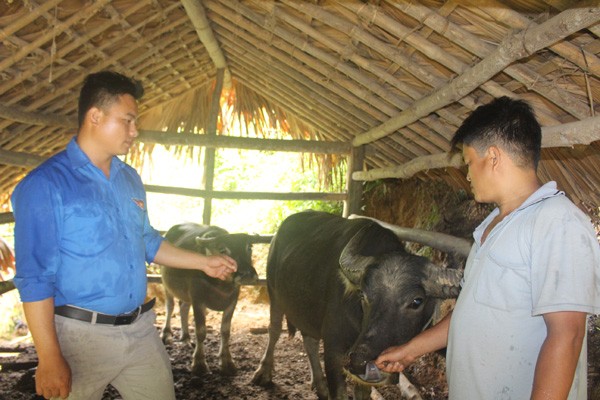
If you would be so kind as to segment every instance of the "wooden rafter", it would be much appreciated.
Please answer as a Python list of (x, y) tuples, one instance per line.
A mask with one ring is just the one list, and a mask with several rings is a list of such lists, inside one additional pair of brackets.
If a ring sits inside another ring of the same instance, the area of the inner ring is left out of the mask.
[(497, 47), (495, 51), (476, 65), (453, 80), (447, 85), (413, 104), (407, 109), (379, 126), (357, 136), (353, 141), (353, 145), (357, 146), (375, 141), (390, 134), (403, 127), (453, 102), (469, 93), (501, 71), (514, 61), (530, 55), (543, 48), (553, 44), (567, 36), (600, 21), (600, 7), (587, 8), (566, 10), (542, 24), (528, 30), (509, 36)]
[(201, 0), (181, 0), (182, 3), (189, 17), (195, 28), (199, 38), (205, 47), (210, 57), (213, 61), (216, 69), (224, 69), (224, 81), (223, 83), (224, 89), (228, 90), (231, 86), (231, 75), (225, 57), (211, 27), (202, 4)]
[[(440, 153), (416, 158), (404, 164), (394, 167), (374, 169), (367, 171), (357, 171), (352, 174), (353, 179), (361, 181), (369, 181), (387, 178), (394, 178), (407, 179), (422, 171), (439, 168), (458, 167), (464, 165), (461, 154)], [(542, 129), (542, 147), (546, 148), (557, 147), (571, 147), (575, 145), (588, 145), (595, 141), (600, 140), (600, 117), (592, 117), (585, 120), (564, 124), (559, 126), (547, 127)]]

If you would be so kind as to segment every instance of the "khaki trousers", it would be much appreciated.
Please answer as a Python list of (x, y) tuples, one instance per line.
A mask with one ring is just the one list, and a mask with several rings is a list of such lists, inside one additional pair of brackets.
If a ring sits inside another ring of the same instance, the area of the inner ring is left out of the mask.
[(117, 390), (124, 400), (175, 400), (173, 380), (169, 357), (154, 325), (155, 315), (153, 311), (148, 311), (140, 316), (135, 322), (129, 325), (115, 326), (88, 323), (56, 315), (55, 322), (62, 352), (70, 366), (72, 375), (72, 391), (68, 398), (70, 400), (100, 400), (107, 385), (111, 384)]

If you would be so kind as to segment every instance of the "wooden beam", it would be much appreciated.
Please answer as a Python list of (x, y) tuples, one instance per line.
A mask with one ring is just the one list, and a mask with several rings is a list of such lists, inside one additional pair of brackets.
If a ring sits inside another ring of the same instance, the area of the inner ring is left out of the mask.
[(0, 117), (9, 120), (31, 125), (50, 126), (60, 126), (72, 129), (77, 127), (77, 123), (76, 118), (72, 118), (63, 116), (40, 113), (29, 112), (22, 108), (14, 106), (5, 106), (0, 104)]
[[(371, 181), (379, 179), (391, 178), (406, 179), (411, 177), (417, 173), (422, 171), (436, 168), (459, 167), (464, 165), (461, 154), (456, 154), (441, 153), (416, 158), (402, 165), (386, 168), (373, 169), (368, 171), (358, 171), (352, 173), (352, 180)], [(571, 147), (575, 145), (588, 145), (595, 141), (600, 140), (600, 116), (585, 119), (585, 120), (568, 123), (562, 125), (542, 128), (542, 148), (563, 147)]]
[(4, 281), (0, 281), (0, 295), (12, 290), (15, 289), (14, 283), (13, 283), (12, 279), (10, 280)]
[(224, 78), (223, 86), (227, 91), (232, 87), (231, 79), (231, 75), (224, 55), (211, 27), (201, 0), (181, 0), (188, 16), (194, 26), (200, 40), (206, 49), (216, 68), (217, 69), (224, 69)]
[(542, 129), (542, 147), (546, 148), (555, 147), (572, 147), (575, 145), (588, 145), (595, 141), (600, 140), (600, 116), (596, 116), (579, 121), (564, 124), (556, 126), (546, 127)]
[(264, 139), (227, 136), (220, 136), (210, 137), (206, 135), (151, 131), (142, 130), (137, 140), (146, 143), (153, 143), (167, 145), (196, 146), (200, 146), (212, 148), (233, 148), (249, 150), (296, 152), (334, 154), (351, 154), (351, 143), (339, 142), (296, 140)]
[(46, 158), (38, 155), (27, 153), (10, 151), (2, 149), (0, 149), (0, 164), (17, 166), (22, 167), (33, 168), (42, 163)]
[(462, 154), (439, 153), (439, 154), (423, 156), (415, 158), (408, 162), (398, 166), (374, 169), (366, 171), (359, 171), (352, 173), (352, 179), (362, 181), (371, 181), (388, 178), (407, 179), (422, 171), (432, 169), (451, 167), (459, 167), (463, 165)]
[[(206, 135), (209, 137), (216, 137), (218, 117), (220, 113), (220, 100), (223, 87), (224, 72), (224, 68), (219, 68), (217, 71), (216, 83), (212, 95), (211, 104), (211, 108), (207, 125)], [(205, 152), (203, 174), (203, 188), (210, 193), (213, 191), (214, 185), (215, 154), (216, 150), (213, 148), (206, 148)], [(204, 197), (203, 214), (203, 225), (211, 225), (212, 205), (212, 197), (206, 196)]]
[[(195, 146), (202, 146), (212, 148), (232, 148), (249, 150), (294, 152), (336, 154), (350, 154), (352, 147), (350, 143), (317, 141), (266, 139), (221, 136), (210, 137), (206, 135), (186, 134), (151, 131), (140, 131), (140, 136), (136, 139), (141, 142), (168, 145)], [(0, 164), (34, 168), (47, 158), (34, 154), (0, 149)]]
[(224, 191), (215, 191), (209, 192), (205, 190), (186, 188), (181, 188), (161, 186), (151, 185), (144, 185), (145, 189), (149, 192), (181, 195), (193, 197), (204, 197), (209, 196), (215, 199), (232, 199), (255, 200), (310, 200), (333, 201), (343, 201), (347, 199), (346, 193), (329, 193), (307, 192), (300, 193), (266, 192), (246, 192)]
[(12, 212), (3, 212), (5, 213), (0, 213), (0, 224), (13, 223), (15, 222), (14, 216)]
[(357, 136), (353, 141), (354, 146), (370, 143), (387, 136), (396, 131), (441, 108), (446, 106), (468, 94), (512, 63), (553, 44), (578, 31), (584, 29), (600, 20), (600, 7), (590, 7), (566, 10), (545, 22), (533, 28), (509, 36), (487, 57), (440, 89), (426, 97), (412, 104), (409, 108), (382, 124), (368, 131)]
[[(210, 196), (213, 199), (259, 200), (266, 200), (289, 201), (297, 200), (304, 201), (333, 201), (337, 202), (346, 201), (349, 196), (345, 193), (302, 192), (301, 193), (285, 192), (247, 192), (225, 191), (214, 191), (210, 192), (199, 189), (181, 188), (152, 185), (144, 185), (147, 192), (180, 195), (192, 197), (206, 197)], [(0, 224), (14, 223), (14, 216), (12, 212), (0, 213)]]
[(361, 213), (363, 189), (363, 184), (351, 178), (353, 171), (362, 171), (364, 167), (365, 151), (365, 146), (355, 147), (350, 158), (348, 158), (348, 170), (347, 175), (346, 190), (348, 194), (348, 198), (344, 205), (343, 216), (346, 217), (351, 214), (357, 214)]

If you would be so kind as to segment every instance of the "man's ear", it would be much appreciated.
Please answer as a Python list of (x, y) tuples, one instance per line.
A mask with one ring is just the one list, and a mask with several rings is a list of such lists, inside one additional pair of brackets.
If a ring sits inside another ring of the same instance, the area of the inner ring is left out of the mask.
[(96, 107), (91, 107), (88, 111), (86, 117), (87, 118), (88, 118), (92, 125), (98, 125), (100, 122), (101, 117), (103, 116), (103, 112), (100, 108)]
[(487, 151), (487, 155), (492, 164), (493, 167), (497, 167), (499, 164), (501, 160), (502, 156), (502, 152), (499, 147), (493, 145), (489, 147)]

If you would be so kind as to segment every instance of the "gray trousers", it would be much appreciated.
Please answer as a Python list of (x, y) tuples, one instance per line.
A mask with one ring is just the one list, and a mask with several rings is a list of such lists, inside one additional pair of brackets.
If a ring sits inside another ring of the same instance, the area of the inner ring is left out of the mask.
[(107, 385), (110, 384), (117, 389), (124, 400), (175, 400), (173, 379), (169, 357), (154, 325), (155, 315), (153, 311), (148, 311), (142, 315), (131, 325), (115, 326), (88, 323), (56, 315), (55, 323), (62, 352), (71, 369), (72, 377), (72, 391), (68, 398), (70, 400), (100, 400)]

